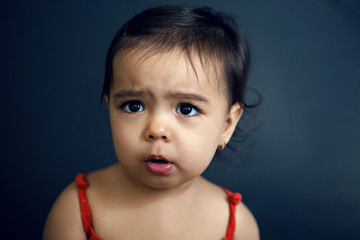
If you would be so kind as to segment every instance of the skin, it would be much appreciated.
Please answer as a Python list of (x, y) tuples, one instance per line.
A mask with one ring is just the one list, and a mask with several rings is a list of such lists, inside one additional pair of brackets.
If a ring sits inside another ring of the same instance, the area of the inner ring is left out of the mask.
[[(114, 147), (118, 163), (88, 175), (90, 186), (87, 192), (93, 219), (93, 225), (96, 233), (104, 239), (157, 239), (220, 239), (224, 236), (229, 217), (229, 209), (226, 195), (222, 189), (200, 176), (210, 163), (218, 146), (229, 141), (242, 114), (242, 107), (238, 102), (229, 108), (225, 90), (218, 87), (219, 76), (213, 72), (205, 72), (197, 58), (193, 57), (196, 75), (188, 61), (180, 51), (175, 51), (152, 55), (144, 58), (142, 54), (134, 51), (116, 53), (113, 63), (113, 82), (109, 97), (105, 98), (109, 111)], [(77, 188), (73, 182), (58, 198), (49, 214), (44, 232), (44, 239), (86, 239), (82, 228)], [(237, 229), (234, 239), (259, 239), (258, 228), (254, 217), (242, 202), (237, 207), (236, 213)], [(151, 172), (146, 166), (145, 160), (152, 155), (161, 155), (173, 164), (170, 173), (158, 175)], [(182, 111), (181, 106), (188, 106), (191, 112)], [(134, 105), (141, 106), (135, 111), (130, 111)]]

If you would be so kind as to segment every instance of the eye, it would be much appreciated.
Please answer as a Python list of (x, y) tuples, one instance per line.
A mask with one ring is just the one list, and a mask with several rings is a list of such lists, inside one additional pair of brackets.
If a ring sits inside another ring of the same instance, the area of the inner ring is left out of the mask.
[(144, 107), (143, 105), (140, 101), (136, 100), (135, 101), (131, 101), (124, 103), (121, 107), (122, 110), (129, 113), (133, 113), (140, 112), (144, 111)]
[(181, 103), (183, 104), (180, 104), (176, 110), (176, 112), (182, 115), (187, 116), (196, 116), (199, 112), (199, 110), (194, 106), (190, 104), (186, 103)]

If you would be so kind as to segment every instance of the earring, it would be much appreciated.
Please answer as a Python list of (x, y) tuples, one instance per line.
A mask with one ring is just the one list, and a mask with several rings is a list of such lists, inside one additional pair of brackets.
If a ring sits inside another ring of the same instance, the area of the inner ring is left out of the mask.
[(224, 149), (226, 145), (224, 141), (223, 144), (222, 142), (219, 146), (218, 144), (218, 150), (220, 150), (220, 151)]

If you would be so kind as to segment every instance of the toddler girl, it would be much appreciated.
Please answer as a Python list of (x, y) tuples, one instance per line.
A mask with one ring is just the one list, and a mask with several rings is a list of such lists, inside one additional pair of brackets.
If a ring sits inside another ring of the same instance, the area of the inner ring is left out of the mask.
[(61, 194), (51, 209), (44, 229), (44, 240), (57, 239), (75, 240), (88, 239), (132, 239), (162, 240), (177, 239), (181, 240), (192, 239), (259, 239), (259, 235), (256, 220), (241, 201), (240, 193), (232, 193), (204, 179), (201, 175), (211, 162), (217, 149), (222, 150), (229, 141), (243, 112), (249, 106), (244, 103), (244, 91), (246, 86), (249, 60), (248, 50), (245, 39), (236, 31), (237, 26), (231, 17), (215, 12), (208, 8), (196, 8), (180, 6), (165, 6), (147, 10), (135, 16), (122, 26), (112, 42), (107, 56), (105, 78), (102, 95), (109, 110), (113, 142), (118, 162), (110, 167), (87, 174), (79, 174), (74, 183), (70, 184)]

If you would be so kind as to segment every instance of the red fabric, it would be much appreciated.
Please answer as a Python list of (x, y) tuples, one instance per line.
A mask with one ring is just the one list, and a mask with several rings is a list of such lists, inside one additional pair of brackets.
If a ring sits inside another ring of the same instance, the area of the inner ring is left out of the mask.
[[(85, 191), (89, 184), (88, 180), (86, 178), (86, 174), (79, 173), (76, 177), (75, 181), (78, 187), (79, 191), (79, 195), (81, 212), (81, 216), (84, 230), (89, 240), (102, 240), (95, 232), (92, 225), (91, 212), (88, 200), (86, 195), (86, 191)], [(221, 239), (224, 240), (233, 240), (235, 232), (236, 224), (235, 216), (236, 210), (236, 206), (240, 203), (242, 198), (240, 193), (233, 193), (228, 190), (223, 188), (223, 189), (228, 196), (229, 205), (230, 211), (230, 215), (226, 233), (226, 236)]]
[(86, 178), (86, 174), (81, 174), (81, 173), (76, 176), (76, 177), (75, 181), (78, 187), (79, 193), (80, 204), (81, 212), (81, 216), (84, 229), (88, 239), (91, 240), (103, 240), (99, 237), (98, 237), (93, 228), (92, 223), (91, 212), (88, 200), (86, 195), (86, 191), (85, 191), (89, 184), (87, 179)]
[(233, 240), (234, 238), (236, 227), (236, 221), (235, 217), (236, 209), (236, 205), (238, 205), (241, 201), (242, 196), (241, 195), (240, 193), (233, 193), (228, 190), (223, 188), (223, 189), (228, 196), (229, 202), (230, 213), (229, 220), (227, 228), (227, 231), (226, 236), (221, 240)]

